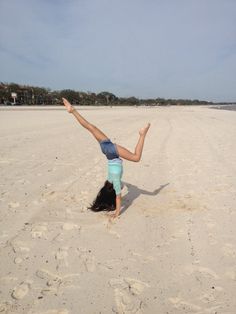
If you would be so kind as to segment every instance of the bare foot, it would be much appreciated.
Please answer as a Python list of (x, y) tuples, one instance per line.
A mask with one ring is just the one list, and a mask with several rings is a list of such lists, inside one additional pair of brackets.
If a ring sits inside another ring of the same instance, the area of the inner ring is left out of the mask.
[(141, 129), (140, 128), (139, 134), (142, 135), (146, 135), (146, 133), (147, 133), (149, 129), (151, 124), (149, 123), (148, 122), (147, 126)]
[(63, 103), (64, 104), (66, 108), (69, 113), (72, 113), (75, 109), (70, 103), (67, 99), (63, 98), (62, 97)]

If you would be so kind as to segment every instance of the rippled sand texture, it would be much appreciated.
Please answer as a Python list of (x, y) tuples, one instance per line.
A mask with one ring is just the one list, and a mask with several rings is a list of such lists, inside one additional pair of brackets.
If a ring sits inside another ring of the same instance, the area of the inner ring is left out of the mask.
[(169, 107), (165, 108), (84, 108), (80, 111), (86, 118), (99, 127), (114, 141), (133, 150), (138, 138), (138, 130), (150, 121), (152, 125), (146, 141), (141, 163), (124, 162), (123, 214), (112, 224), (104, 213), (91, 213), (87, 208), (106, 178), (106, 161), (94, 139), (63, 108), (49, 109), (0, 108), (0, 254), (0, 313), (48, 314), (137, 313), (152, 314), (156, 313), (183, 314), (234, 314), (236, 310), (236, 178), (236, 112), (200, 107)]

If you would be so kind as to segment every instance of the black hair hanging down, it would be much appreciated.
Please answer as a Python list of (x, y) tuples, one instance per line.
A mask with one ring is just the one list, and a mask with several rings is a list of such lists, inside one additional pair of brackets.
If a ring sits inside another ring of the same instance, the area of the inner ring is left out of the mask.
[(108, 181), (105, 181), (104, 185), (99, 192), (97, 196), (90, 207), (87, 209), (89, 209), (95, 212), (102, 211), (108, 211), (115, 210), (116, 206), (116, 195), (115, 191), (113, 187), (113, 184)]

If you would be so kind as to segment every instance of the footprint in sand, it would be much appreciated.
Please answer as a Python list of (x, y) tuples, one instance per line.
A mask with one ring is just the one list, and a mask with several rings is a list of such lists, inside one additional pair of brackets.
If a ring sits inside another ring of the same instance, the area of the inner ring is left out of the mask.
[(118, 259), (109, 259), (111, 260), (106, 260), (106, 261), (102, 263), (98, 263), (101, 268), (104, 269), (114, 269), (120, 264), (120, 260)]
[(76, 229), (80, 229), (80, 228), (77, 224), (73, 223), (72, 223), (66, 222), (68, 223), (64, 223), (62, 226), (62, 229), (66, 231), (68, 231)]
[(91, 272), (91, 273), (95, 271), (96, 267), (95, 262), (95, 260), (93, 256), (83, 255), (82, 254), (81, 258), (83, 261), (85, 268), (88, 271), (86, 272)]
[(46, 281), (46, 285), (41, 291), (41, 292), (43, 295), (54, 294), (54, 295), (58, 293), (58, 290), (62, 282), (62, 277), (53, 273), (49, 271), (44, 269), (41, 269), (37, 271), (36, 274), (37, 277)]
[(58, 295), (58, 287), (50, 286), (49, 284), (49, 286), (44, 288), (41, 290), (41, 294), (45, 296), (48, 295)]
[(34, 239), (39, 238), (43, 238), (47, 239), (46, 234), (47, 230), (48, 232), (47, 223), (42, 223), (44, 224), (34, 225), (32, 226), (31, 233), (31, 237)]
[(216, 245), (218, 242), (215, 238), (214, 234), (210, 233), (208, 233), (208, 240), (210, 245)]
[(45, 269), (40, 269), (36, 271), (36, 276), (41, 279), (52, 282), (59, 282), (61, 281), (61, 277), (60, 276), (49, 271)]
[(8, 202), (8, 207), (11, 208), (13, 208), (14, 209), (19, 207), (20, 205), (20, 203), (18, 202), (10, 202), (9, 204)]
[(217, 280), (221, 279), (220, 278), (212, 269), (206, 267), (202, 267), (197, 265), (187, 265), (185, 268), (185, 273), (188, 275), (196, 274), (197, 272), (197, 276), (201, 281), (205, 280), (212, 281), (212, 279)]
[(137, 259), (141, 262), (145, 264), (145, 263), (149, 263), (154, 261), (156, 260), (153, 256), (149, 255), (148, 256), (144, 256), (141, 254), (137, 252), (133, 252), (135, 251), (131, 252), (132, 256), (133, 256), (136, 258), (132, 258), (128, 259), (131, 260), (136, 261)]
[(208, 304), (215, 301), (220, 299), (220, 296), (224, 290), (222, 287), (218, 286), (214, 286), (214, 288), (213, 286), (210, 292), (207, 292), (200, 296), (199, 299), (200, 300), (204, 303)]
[(11, 246), (15, 254), (16, 253), (27, 253), (31, 250), (30, 249), (27, 245), (26, 247), (26, 243), (22, 241), (13, 241), (15, 242), (10, 242), (10, 246)]
[(15, 265), (16, 264), (19, 264), (23, 262), (23, 259), (19, 257), (16, 257), (14, 260)]
[(8, 236), (8, 234), (4, 231), (2, 231), (2, 234), (0, 236), (0, 247), (5, 245), (5, 240)]
[(24, 298), (28, 293), (30, 289), (30, 283), (26, 282), (22, 282), (20, 285), (14, 288), (12, 294), (11, 293), (12, 298), (17, 299), (15, 300), (20, 300)]
[(67, 268), (69, 266), (68, 259), (68, 247), (62, 247), (64, 248), (59, 248), (55, 255), (55, 259), (59, 261), (60, 264), (64, 264)]
[(12, 283), (17, 281), (18, 279), (17, 277), (7, 276), (0, 278), (0, 283), (1, 285), (5, 285), (12, 284)]
[(235, 258), (236, 256), (236, 250), (234, 245), (230, 243), (225, 243), (221, 250), (222, 250), (224, 256), (228, 257), (232, 257)]
[(78, 250), (79, 257), (81, 260), (87, 272), (91, 272), (91, 273), (95, 271), (96, 269), (96, 265), (94, 256), (91, 256), (91, 254), (89, 250), (82, 248), (76, 250)]
[(39, 269), (36, 273), (37, 277), (44, 280), (46, 285), (42, 288), (41, 293), (44, 295), (52, 295), (59, 294), (61, 290), (63, 292), (64, 288), (74, 288), (79, 286), (79, 280), (80, 274), (76, 273), (77, 274), (69, 274), (62, 276), (57, 275), (59, 274), (55, 274), (45, 269)]
[(74, 274), (68, 274), (64, 276), (63, 275), (61, 287), (72, 288), (77, 288), (79, 286), (80, 282), (79, 283), (80, 274), (76, 273)]
[(4, 301), (6, 302), (0, 303), (0, 313), (6, 314), (11, 313), (16, 313), (16, 305), (11, 303), (12, 302)]
[(140, 296), (145, 288), (151, 287), (146, 283), (136, 279), (125, 277), (127, 278), (119, 278), (121, 279), (114, 278), (109, 281), (109, 285), (113, 288), (114, 288), (114, 293), (116, 305), (116, 309), (114, 309), (115, 312), (120, 313), (138, 313), (140, 314), (145, 312), (146, 311), (143, 312), (145, 305), (144, 301), (140, 298)]
[(186, 232), (184, 229), (180, 229), (175, 232), (177, 233), (172, 234), (170, 238), (169, 243), (177, 241), (185, 236)]
[(169, 301), (175, 309), (181, 310), (185, 312), (186, 313), (190, 313), (199, 312), (202, 308), (199, 306), (192, 303), (186, 301), (178, 297), (173, 297), (168, 299)]
[(20, 179), (15, 182), (20, 183), (23, 185), (32, 183), (28, 180), (24, 179)]

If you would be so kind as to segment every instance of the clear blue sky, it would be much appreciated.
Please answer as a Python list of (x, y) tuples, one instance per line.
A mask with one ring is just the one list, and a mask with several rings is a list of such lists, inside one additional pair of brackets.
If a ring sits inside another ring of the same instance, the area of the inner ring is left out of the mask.
[(121, 96), (153, 97), (202, 99), (217, 101), (236, 101), (236, 0), (230, 0), (0, 0), (0, 81), (35, 85), (58, 89), (69, 88), (84, 91), (109, 91)]

